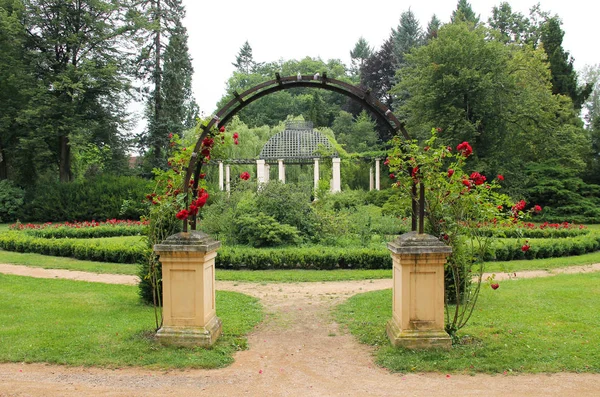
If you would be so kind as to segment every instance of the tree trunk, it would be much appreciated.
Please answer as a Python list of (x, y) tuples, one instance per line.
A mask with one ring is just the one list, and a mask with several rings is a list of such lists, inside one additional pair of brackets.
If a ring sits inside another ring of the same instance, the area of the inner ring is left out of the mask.
[(60, 152), (59, 169), (59, 176), (61, 182), (70, 182), (72, 179), (71, 167), (70, 148), (68, 136), (59, 136), (59, 148)]
[(5, 148), (0, 147), (0, 180), (3, 180), (8, 178), (8, 171), (6, 155), (4, 149)]
[[(163, 129), (159, 127), (162, 125), (161, 87), (162, 83), (161, 56), (161, 26), (162, 19), (161, 0), (157, 0), (156, 7), (155, 21), (158, 25), (158, 30), (156, 31), (155, 42), (155, 59), (154, 82), (155, 89), (154, 94), (154, 110), (155, 132), (160, 134)], [(157, 165), (160, 163), (162, 146), (161, 145), (162, 139), (156, 136), (154, 138), (154, 154)]]

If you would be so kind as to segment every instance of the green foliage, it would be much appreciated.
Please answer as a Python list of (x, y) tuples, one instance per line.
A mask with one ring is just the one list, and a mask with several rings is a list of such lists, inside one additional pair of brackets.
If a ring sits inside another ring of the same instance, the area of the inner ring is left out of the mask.
[[(346, 98), (341, 94), (333, 92), (317, 90), (306, 88), (298, 88), (293, 90), (286, 90), (266, 96), (244, 108), (238, 115), (241, 120), (250, 127), (256, 127), (265, 125), (274, 126), (286, 119), (287, 115), (301, 115), (307, 120), (313, 121), (315, 126), (329, 126), (346, 102)], [(305, 75), (313, 75), (317, 73), (327, 73), (327, 77), (349, 81), (346, 75), (346, 67), (338, 60), (332, 60), (324, 61), (319, 58), (306, 57), (301, 60), (290, 60), (283, 62), (273, 62), (261, 64), (250, 70), (250, 73), (235, 71), (227, 83), (227, 93), (217, 104), (217, 108), (221, 108), (228, 102), (234, 98), (234, 91), (240, 93), (254, 86), (274, 78), (276, 72), (283, 76), (294, 76), (298, 73)]]
[(534, 259), (569, 256), (574, 256), (596, 251), (600, 249), (600, 234), (594, 233), (589, 234), (576, 237), (568, 237), (556, 239), (529, 239), (527, 243), (530, 247), (527, 251), (523, 251), (524, 239), (505, 239), (494, 242), (485, 255), (485, 260), (505, 261), (525, 259)]
[(146, 249), (139, 239), (132, 241), (121, 241), (109, 239), (105, 240), (101, 239), (87, 240), (63, 238), (65, 239), (51, 239), (32, 236), (22, 232), (14, 232), (12, 231), (0, 234), (0, 248), (10, 251), (36, 253), (44, 255), (70, 257), (78, 259), (104, 262), (125, 263), (141, 263), (147, 255)]
[(580, 123), (574, 116), (571, 102), (564, 96), (552, 95), (552, 85), (544, 51), (523, 45), (507, 44), (496, 40), (484, 26), (474, 27), (459, 22), (442, 26), (438, 33), (438, 38), (415, 50), (407, 57), (408, 65), (398, 73), (399, 82), (391, 92), (396, 95), (410, 94), (400, 112), (407, 114), (407, 128), (421, 139), (427, 139), (431, 126), (441, 127), (440, 137), (444, 143), (453, 147), (466, 140), (473, 146), (475, 154), (469, 161), (469, 168), (491, 175), (500, 173), (507, 176), (507, 187), (526, 186), (521, 170), (529, 163), (541, 162), (551, 158), (577, 172), (582, 171), (589, 144)]
[(273, 216), (265, 215), (262, 211), (257, 214), (246, 214), (241, 216), (235, 220), (235, 226), (239, 231), (236, 233), (237, 241), (242, 244), (248, 244), (254, 247), (262, 247), (295, 244), (298, 244), (301, 240), (297, 228), (286, 224), (280, 224)]
[(144, 200), (144, 196), (150, 189), (150, 182), (141, 178), (131, 177), (101, 176), (93, 179), (87, 179), (70, 183), (40, 183), (26, 190), (25, 202), (19, 216), (21, 220), (34, 222), (112, 219), (139, 219), (142, 215), (140, 206), (131, 206), (124, 212), (120, 211), (125, 201), (140, 203)]
[(364, 109), (355, 119), (349, 112), (341, 111), (333, 122), (332, 129), (335, 133), (337, 142), (342, 145), (346, 151), (351, 153), (362, 152), (369, 150), (377, 150), (378, 144), (378, 136), (375, 127), (375, 123), (370, 117)]
[(328, 246), (310, 246), (300, 248), (292, 247), (265, 249), (261, 249), (245, 247), (225, 247), (220, 249), (215, 263), (217, 268), (228, 269), (243, 269), (254, 270), (277, 269), (316, 269), (320, 270), (343, 269), (390, 269), (392, 261), (388, 251), (384, 248), (339, 248)]
[(0, 222), (10, 222), (16, 220), (23, 203), (24, 191), (9, 180), (0, 180)]
[(525, 171), (527, 182), (524, 194), (529, 202), (541, 205), (545, 209), (539, 219), (552, 222), (560, 222), (565, 221), (579, 223), (600, 223), (600, 186), (586, 183), (571, 170), (550, 162), (538, 164), (531, 164)]
[(600, 308), (600, 274), (565, 275), (553, 277), (502, 282), (499, 289), (484, 288), (480, 297), (480, 303), (469, 324), (461, 331), (460, 342), (449, 351), (437, 349), (412, 350), (391, 347), (384, 329), (392, 314), (392, 290), (386, 290), (355, 295), (339, 306), (336, 311), (336, 321), (347, 326), (350, 331), (361, 342), (375, 347), (376, 363), (392, 371), (407, 373), (435, 372), (464, 374), (485, 373), (557, 373), (566, 371), (597, 373), (600, 369), (598, 359), (600, 339), (595, 329), (600, 325), (597, 313)]
[(259, 213), (261, 212), (274, 218), (280, 223), (289, 225), (297, 228), (303, 238), (317, 239), (323, 224), (315, 212), (311, 205), (311, 197), (312, 189), (290, 184), (284, 184), (278, 181), (272, 181), (256, 192), (254, 212)]
[(145, 233), (146, 226), (141, 225), (123, 226), (101, 226), (85, 228), (60, 227), (54, 228), (47, 228), (36, 230), (27, 230), (23, 232), (36, 237), (52, 239), (69, 238), (81, 239), (114, 237), (121, 236), (133, 236), (146, 234)]
[(217, 314), (223, 321), (223, 333), (212, 349), (165, 347), (157, 343), (151, 330), (153, 317), (152, 308), (140, 305), (135, 293), (135, 287), (63, 280), (50, 280), (16, 276), (0, 275), (0, 292), (3, 298), (0, 304), (0, 320), (4, 325), (0, 330), (1, 349), (0, 360), (4, 362), (42, 362), (73, 366), (90, 366), (120, 368), (132, 366), (158, 369), (191, 368), (218, 368), (232, 364), (234, 352), (247, 348), (246, 335), (264, 318), (261, 306), (256, 298), (234, 292), (216, 291)]

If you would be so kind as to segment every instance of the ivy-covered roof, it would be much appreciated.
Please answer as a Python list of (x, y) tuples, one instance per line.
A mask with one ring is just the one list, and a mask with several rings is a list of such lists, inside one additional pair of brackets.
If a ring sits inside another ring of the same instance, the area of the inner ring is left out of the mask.
[(324, 150), (329, 153), (338, 156), (326, 136), (314, 130), (312, 122), (300, 121), (287, 121), (285, 130), (270, 138), (264, 146), (258, 158), (267, 160), (271, 159), (310, 159), (322, 157), (321, 152)]

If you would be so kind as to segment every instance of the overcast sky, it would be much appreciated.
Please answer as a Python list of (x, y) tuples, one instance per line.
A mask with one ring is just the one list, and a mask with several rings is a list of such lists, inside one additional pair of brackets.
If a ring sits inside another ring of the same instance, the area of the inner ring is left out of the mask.
[[(280, 60), (301, 59), (307, 56), (342, 60), (348, 67), (350, 63), (349, 53), (361, 35), (377, 50), (389, 36), (391, 29), (397, 27), (401, 13), (410, 8), (425, 28), (434, 13), (444, 23), (449, 21), (452, 11), (456, 8), (457, 0), (424, 0), (414, 1), (380, 0), (355, 1), (341, 0), (311, 0), (289, 1), (259, 0), (236, 0), (214, 1), (182, 0), (188, 13), (184, 22), (189, 34), (189, 46), (195, 72), (193, 83), (194, 95), (202, 111), (208, 114), (216, 112), (215, 105), (225, 92), (226, 82), (234, 70), (232, 63), (246, 39), (253, 49), (254, 60), (258, 62), (270, 62)], [(598, 21), (600, 14), (600, 5), (597, 0), (540, 0), (542, 10), (558, 14), (562, 20), (565, 33), (563, 46), (575, 59), (575, 66), (579, 71), (586, 65), (600, 65), (600, 38)], [(500, 4), (501, 0), (471, 0), (470, 4), (482, 21), (487, 21), (493, 7)], [(528, 15), (530, 7), (538, 2), (534, 0), (511, 0), (512, 10)]]

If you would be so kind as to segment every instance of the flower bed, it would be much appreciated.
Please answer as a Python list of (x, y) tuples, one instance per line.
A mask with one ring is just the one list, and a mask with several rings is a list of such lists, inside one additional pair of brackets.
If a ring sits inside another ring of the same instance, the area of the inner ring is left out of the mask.
[(520, 223), (516, 225), (509, 224), (507, 225), (490, 225), (482, 226), (481, 230), (489, 236), (504, 238), (561, 238), (581, 236), (589, 233), (589, 229), (582, 225), (577, 225), (566, 222), (560, 223), (546, 223), (538, 225), (531, 223)]
[(125, 236), (139, 235), (144, 234), (145, 228), (148, 222), (144, 221), (123, 220), (112, 219), (102, 222), (93, 221), (79, 222), (51, 223), (37, 224), (14, 224), (9, 227), (10, 230), (17, 230), (22, 231), (33, 236), (44, 238), (95, 238)]

